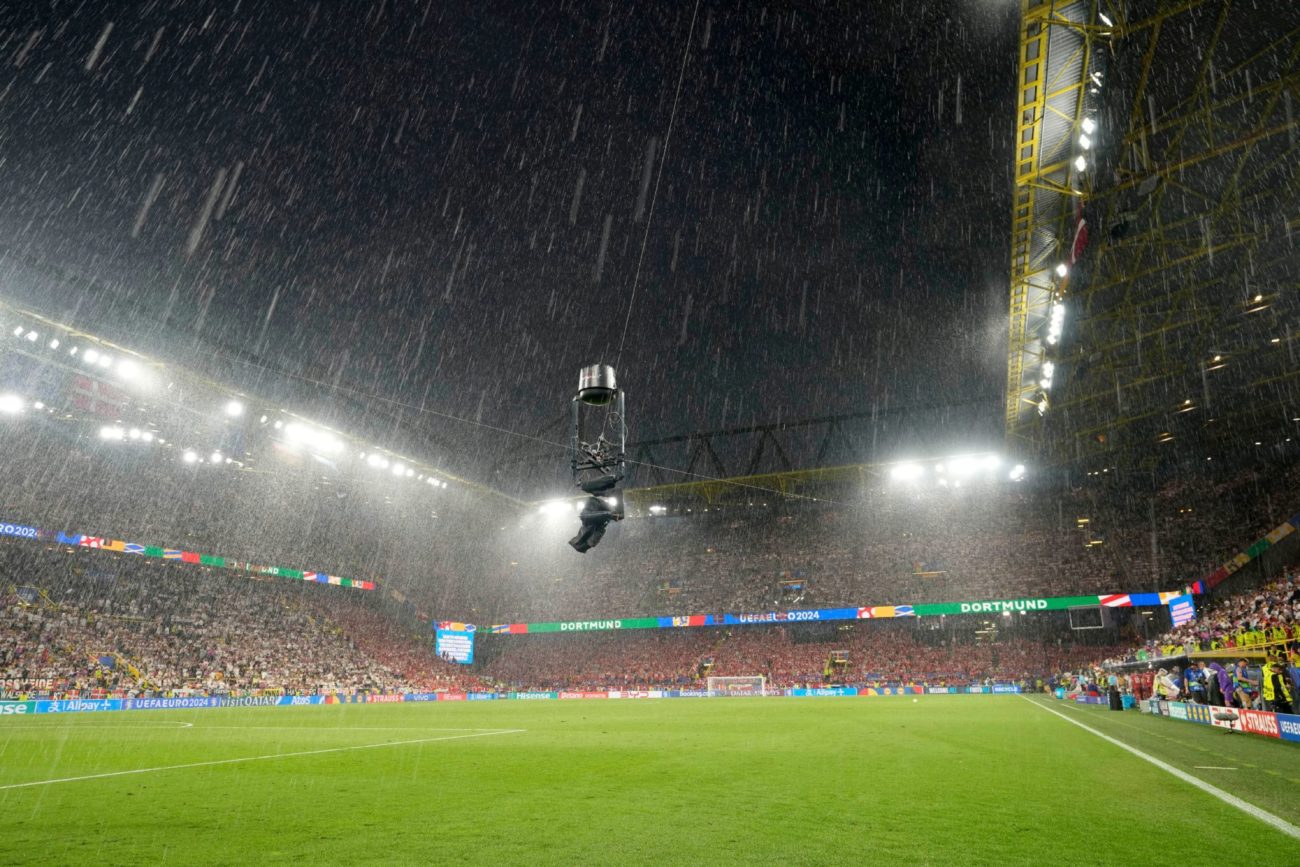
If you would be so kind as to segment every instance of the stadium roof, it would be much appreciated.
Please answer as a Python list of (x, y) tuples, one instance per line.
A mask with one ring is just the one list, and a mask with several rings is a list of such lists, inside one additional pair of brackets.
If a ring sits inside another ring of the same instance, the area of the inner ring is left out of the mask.
[(1024, 0), (1020, 32), (1010, 270), (1010, 318), (1006, 398), (1006, 428), (1008, 440), (1017, 440), (1048, 407), (1054, 361), (1072, 261), (1074, 216), (1093, 169), (1088, 149), (1080, 144), (1085, 125), (1091, 126), (1101, 78), (1097, 46), (1110, 38), (1110, 29), (1092, 2), (1055, 3), (1044, 0)]
[[(1295, 209), (1300, 183), (1295, 171), (1297, 132), (1292, 96), (1300, 76), (1300, 6), (1276, 3), (1264, 8), (1215, 0), (1173, 3), (1148, 0), (1120, 7), (1098, 6), (1114, 29), (1100, 30), (1051, 25), (1047, 66), (1054, 70), (1058, 31), (1109, 49), (1104, 73), (1085, 61), (1083, 78), (1096, 101), (1095, 130), (1090, 133), (1088, 184), (1078, 185), (1082, 207), (1076, 217), (1067, 206), (1046, 216), (1024, 272), (1013, 257), (1012, 345), (1017, 348), (1017, 276), (1026, 287), (1026, 335), (1039, 322), (1051, 258), (1045, 250), (1052, 216), (1058, 245), (1083, 234), (1067, 281), (1055, 291), (1065, 317), (1058, 352), (1049, 355), (1055, 380), (1046, 414), (1012, 410), (1012, 379), (1029, 395), (1032, 377), (1026, 363), (1017, 379), (1015, 358), (1009, 366), (1008, 435), (1037, 443), (1053, 461), (1148, 467), (1284, 445), (1300, 430), (1300, 399), (1296, 395), (1296, 250), (1292, 234), (1300, 225)], [(1027, 6), (1025, 27), (1047, 14), (1040, 3)], [(1034, 358), (1035, 344), (1027, 336), (1019, 343), (1024, 359)]]

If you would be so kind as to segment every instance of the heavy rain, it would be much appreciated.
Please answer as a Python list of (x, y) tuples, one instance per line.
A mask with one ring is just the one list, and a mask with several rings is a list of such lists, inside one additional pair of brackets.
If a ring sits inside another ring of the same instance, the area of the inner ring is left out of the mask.
[[(1300, 558), (1298, 320), (1300, 7), (1226, 0), (891, 0), (870, 3), (377, 0), (370, 2), (42, 2), (0, 6), (0, 861), (431, 863), (1090, 863), (1293, 863), (1300, 843)], [(1227, 826), (1246, 852), (1214, 845)]]

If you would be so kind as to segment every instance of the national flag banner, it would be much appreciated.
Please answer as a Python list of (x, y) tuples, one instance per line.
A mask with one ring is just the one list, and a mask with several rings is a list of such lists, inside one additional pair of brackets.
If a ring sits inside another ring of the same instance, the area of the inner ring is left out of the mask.
[(490, 626), (490, 634), (510, 634), (510, 624), (497, 624)]
[(862, 607), (857, 609), (857, 619), (869, 619), (875, 617), (874, 611), (872, 607)]
[(139, 544), (127, 542), (129, 543), (124, 543), (123, 550), (124, 553), (143, 555), (145, 552), (145, 546)]
[(80, 545), (83, 536), (79, 534), (66, 534), (59, 530), (56, 537), (57, 541), (61, 544), (76, 546)]
[(144, 555), (150, 557), (161, 558), (166, 554), (163, 548), (155, 546), (146, 546), (144, 550)]
[(1135, 593), (1129, 594), (1133, 606), (1159, 606), (1163, 604), (1159, 593)]
[(1102, 606), (1109, 607), (1129, 607), (1133, 604), (1129, 594), (1112, 594), (1099, 596), (1099, 601)]
[(332, 576), (328, 576), (328, 581), (331, 585), (342, 586), (343, 579), (339, 576), (334, 576), (330, 575)]
[(1195, 608), (1192, 596), (1185, 595), (1177, 597), (1170, 601), (1169, 605), (1172, 623), (1175, 628), (1195, 620)]
[(913, 606), (909, 605), (899, 605), (892, 608), (892, 616), (897, 617), (915, 616), (915, 612)]
[(95, 549), (99, 549), (102, 547), (105, 540), (101, 537), (84, 536), (81, 537), (80, 546)]
[(162, 553), (163, 559), (174, 560), (181, 560), (183, 552), (175, 549), (164, 549)]
[(1285, 522), (1271, 531), (1264, 537), (1271, 543), (1275, 544), (1282, 539), (1289, 535), (1295, 528), (1289, 522)]
[(224, 567), (225, 563), (223, 558), (211, 555), (200, 555), (199, 562), (203, 565), (217, 567)]
[(317, 577), (317, 573), (312, 571), (305, 571), (303, 574), (303, 580), (308, 581), (315, 581)]
[(688, 615), (688, 626), (697, 627), (705, 625), (706, 615)]
[(1179, 591), (1163, 591), (1158, 594), (1161, 604), (1170, 604), (1175, 599), (1185, 594)]
[(121, 540), (104, 540), (101, 549), (104, 550), (118, 552), (125, 552), (126, 543)]
[(200, 563), (200, 555), (194, 552), (182, 551), (180, 554), (180, 558), (183, 562), (195, 564)]
[(108, 418), (118, 418), (129, 405), (130, 399), (128, 393), (107, 383), (86, 375), (79, 375), (72, 378), (70, 398), (72, 405), (78, 409), (93, 415)]

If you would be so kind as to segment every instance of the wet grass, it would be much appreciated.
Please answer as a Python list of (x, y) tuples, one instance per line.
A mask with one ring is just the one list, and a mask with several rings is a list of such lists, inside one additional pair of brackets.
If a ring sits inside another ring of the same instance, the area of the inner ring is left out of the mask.
[[(1232, 828), (1251, 841), (1252, 864), (1295, 863), (1296, 841), (1019, 697), (862, 698), (501, 702), (160, 711), (11, 718), (0, 721), (0, 862), (240, 864), (254, 863), (731, 864), (932, 864), (1151, 863), (1153, 821), (1163, 840), (1201, 840), (1207, 828)], [(1300, 747), (1188, 724), (1059, 705), (1047, 703), (1295, 823), (1300, 821)], [(1181, 864), (1222, 863), (1214, 847), (1190, 846), (1176, 858)], [(1196, 764), (1240, 768), (1234, 772), (1193, 770)]]

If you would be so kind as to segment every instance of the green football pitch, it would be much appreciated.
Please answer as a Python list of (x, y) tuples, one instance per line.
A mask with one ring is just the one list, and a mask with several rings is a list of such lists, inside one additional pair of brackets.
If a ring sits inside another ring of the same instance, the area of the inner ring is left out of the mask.
[[(851, 698), (490, 702), (161, 711), (7, 718), (0, 722), (0, 863), (190, 864), (333, 863), (635, 864), (1046, 864), (1299, 864), (1300, 840), (1286, 833), (1300, 823), (1300, 746), (1194, 725), (1016, 695)], [(1273, 825), (1074, 724), (1072, 718), (1272, 815)]]

